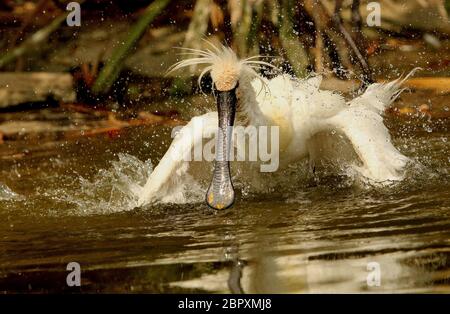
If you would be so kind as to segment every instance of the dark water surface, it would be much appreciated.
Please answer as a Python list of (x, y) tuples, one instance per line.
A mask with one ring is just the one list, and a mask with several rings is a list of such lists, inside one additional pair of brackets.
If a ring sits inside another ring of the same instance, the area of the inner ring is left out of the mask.
[[(272, 192), (240, 196), (232, 210), (214, 212), (201, 203), (182, 205), (158, 205), (135, 209), (129, 195), (133, 185), (145, 182), (150, 166), (142, 161), (151, 158), (157, 160), (170, 143), (169, 128), (162, 127), (129, 129), (118, 136), (42, 143), (12, 142), (3, 146), (3, 151), (22, 152), (21, 158), (9, 158), (10, 154), (3, 153), (0, 165), (0, 292), (36, 292), (73, 291), (94, 292), (225, 292), (241, 290), (250, 292), (450, 292), (450, 137), (447, 120), (418, 119), (412, 122), (390, 118), (387, 122), (401, 151), (415, 160), (403, 182), (387, 188), (380, 188), (341, 183), (346, 179), (325, 179), (315, 183), (296, 183), (296, 177), (287, 178), (283, 188)], [(70, 288), (66, 284), (68, 262), (79, 262), (82, 271), (81, 288)], [(372, 265), (379, 265), (380, 286), (368, 286), (367, 277), (373, 275)]]

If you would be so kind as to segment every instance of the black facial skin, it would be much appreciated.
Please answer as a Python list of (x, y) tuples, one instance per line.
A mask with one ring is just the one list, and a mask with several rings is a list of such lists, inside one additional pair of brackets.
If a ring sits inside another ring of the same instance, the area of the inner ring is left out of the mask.
[(212, 209), (226, 209), (232, 206), (234, 202), (235, 194), (231, 178), (229, 157), (230, 155), (232, 135), (232, 129), (234, 125), (235, 115), (237, 102), (236, 91), (237, 85), (235, 88), (229, 91), (216, 91), (215, 90), (218, 114), (218, 124), (219, 128), (217, 136), (216, 147), (216, 158), (214, 164), (214, 168), (212, 181), (206, 195), (206, 202)]

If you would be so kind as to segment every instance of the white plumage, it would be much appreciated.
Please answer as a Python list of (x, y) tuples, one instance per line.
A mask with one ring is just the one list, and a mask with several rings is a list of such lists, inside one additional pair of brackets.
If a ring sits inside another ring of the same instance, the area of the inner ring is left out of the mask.
[[(398, 151), (393, 145), (388, 131), (383, 122), (382, 114), (385, 108), (389, 106), (401, 92), (400, 86), (403, 81), (399, 79), (388, 83), (370, 85), (363, 94), (348, 102), (340, 94), (330, 91), (320, 90), (321, 75), (302, 80), (283, 74), (271, 79), (262, 78), (254, 71), (261, 65), (271, 65), (253, 58), (240, 61), (229, 47), (213, 47), (212, 50), (198, 51), (187, 51), (199, 56), (179, 62), (173, 68), (174, 70), (195, 64), (207, 64), (202, 76), (210, 70), (215, 86), (233, 87), (238, 84), (237, 93), (239, 108), (237, 120), (253, 126), (279, 126), (280, 141), (280, 168), (285, 167), (304, 158), (319, 158), (328, 153), (320, 148), (324, 137), (315, 136), (322, 133), (338, 132), (347, 138), (360, 160), (360, 166), (353, 166), (360, 174), (369, 180), (381, 184), (402, 179), (405, 166), (409, 159)], [(199, 143), (203, 138), (214, 136), (218, 123), (217, 112), (211, 112), (192, 119), (175, 138), (164, 156), (149, 178), (141, 193), (139, 201), (140, 205), (156, 201), (179, 201), (183, 198), (176, 186), (185, 179), (188, 180), (187, 171), (190, 164), (182, 157), (191, 153), (195, 143)], [(204, 126), (202, 130), (196, 129), (193, 138), (194, 124), (199, 122)]]

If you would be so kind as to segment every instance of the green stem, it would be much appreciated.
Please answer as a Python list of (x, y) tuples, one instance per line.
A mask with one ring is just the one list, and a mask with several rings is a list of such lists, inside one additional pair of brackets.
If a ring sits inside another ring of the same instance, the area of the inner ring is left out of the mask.
[(68, 13), (59, 16), (54, 19), (50, 24), (39, 30), (24, 41), (20, 45), (8, 52), (0, 56), (0, 68), (4, 67), (4, 66), (20, 57), (29, 53), (35, 48), (38, 48), (50, 35), (52, 33), (58, 29), (60, 25), (66, 18)]
[(245, 57), (248, 52), (248, 48), (247, 44), (248, 36), (251, 28), (252, 16), (252, 9), (249, 0), (241, 0), (241, 18), (238, 22), (234, 31), (234, 38), (236, 45), (237, 50), (240, 57)]
[(255, 54), (253, 55), (259, 54), (258, 39), (258, 34), (262, 19), (263, 15), (264, 3), (264, 1), (260, 1), (256, 3), (255, 2), (253, 9), (253, 14), (247, 40), (248, 54)]
[(299, 41), (297, 37), (294, 33), (294, 26), (293, 19), (294, 21), (295, 4), (294, 6), (295, 1), (291, 0), (282, 0), (281, 17), (279, 32), (280, 38), (281, 43), (286, 53), (286, 55), (290, 63), (295, 74), (298, 78), (302, 78), (307, 76), (307, 68), (309, 64), (309, 56), (307, 52)]
[(258, 54), (257, 37), (259, 31), (259, 27), (261, 23), (263, 12), (263, 1), (259, 1), (241, 0), (240, 13), (241, 17), (233, 31), (234, 33), (234, 40), (239, 56), (243, 58), (244, 57), (255, 54)]
[(150, 23), (160, 14), (165, 7), (169, 4), (170, 0), (155, 0), (147, 7), (143, 14), (130, 30), (127, 38), (116, 47), (107, 63), (101, 71), (93, 86), (92, 90), (94, 94), (107, 93), (119, 75), (125, 60), (131, 51), (142, 36)]

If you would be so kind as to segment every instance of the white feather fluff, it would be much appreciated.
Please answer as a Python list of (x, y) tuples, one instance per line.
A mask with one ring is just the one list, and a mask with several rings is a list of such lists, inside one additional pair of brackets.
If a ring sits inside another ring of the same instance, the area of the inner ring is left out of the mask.
[(180, 61), (174, 64), (169, 70), (169, 72), (173, 72), (185, 67), (189, 67), (195, 65), (206, 65), (198, 79), (199, 87), (202, 77), (209, 72), (214, 83), (217, 89), (221, 91), (227, 91), (235, 88), (240, 77), (244, 75), (249, 75), (255, 78), (260, 78), (256, 71), (262, 66), (274, 67), (274, 66), (266, 62), (258, 60), (261, 56), (254, 56), (241, 60), (240, 60), (232, 49), (223, 45), (217, 46), (210, 42), (205, 40), (205, 42), (212, 48), (203, 50), (187, 48), (179, 48), (185, 52), (181, 54), (192, 57)]

